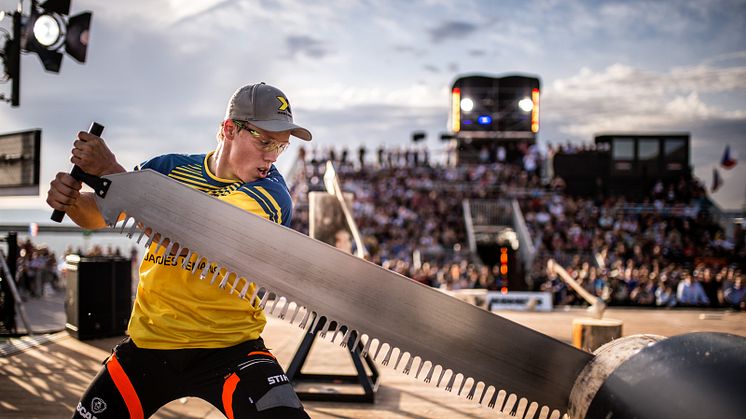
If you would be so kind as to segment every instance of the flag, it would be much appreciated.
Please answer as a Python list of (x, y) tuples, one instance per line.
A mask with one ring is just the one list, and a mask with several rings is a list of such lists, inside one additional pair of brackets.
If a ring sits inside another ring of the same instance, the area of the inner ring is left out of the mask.
[(711, 188), (711, 192), (713, 193), (715, 192), (722, 186), (723, 182), (722, 178), (720, 177), (719, 173), (716, 168), (713, 168), (713, 178)]
[(737, 161), (737, 160), (732, 157), (734, 156), (731, 156), (729, 145), (726, 145), (722, 158), (720, 163), (722, 167), (726, 169), (730, 169), (736, 165)]

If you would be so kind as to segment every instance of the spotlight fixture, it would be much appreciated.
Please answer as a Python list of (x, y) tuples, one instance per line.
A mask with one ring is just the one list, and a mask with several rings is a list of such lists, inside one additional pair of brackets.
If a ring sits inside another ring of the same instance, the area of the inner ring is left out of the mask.
[(518, 102), (518, 104), (519, 108), (525, 112), (530, 112), (534, 109), (534, 104), (531, 98), (526, 97), (522, 99)]
[(33, 33), (34, 37), (39, 44), (45, 48), (51, 47), (59, 41), (61, 33), (61, 25), (52, 15), (44, 14), (37, 18), (33, 25)]
[(85, 12), (68, 18), (70, 7), (70, 0), (48, 0), (39, 6), (33, 0), (29, 18), (25, 24), (21, 42), (21, 46), (23, 50), (36, 53), (40, 58), (45, 69), (50, 72), (59, 73), (63, 55), (61, 51), (63, 46), (66, 52), (79, 62), (84, 63), (85, 61), (88, 42), (88, 34), (92, 13)]
[(20, 52), (32, 52), (38, 55), (46, 71), (56, 73), (60, 71), (63, 55), (62, 50), (80, 63), (85, 63), (92, 13), (88, 11), (69, 17), (71, 0), (48, 0), (40, 4), (36, 0), (32, 0), (28, 16), (22, 15), (22, 8), (20, 2), (17, 11), (13, 13), (13, 37), (6, 40), (2, 56), (4, 64), (6, 80), (13, 80), (13, 90), (10, 98), (6, 99), (4, 95), (0, 94), (0, 98), (10, 101), (12, 106), (19, 106)]

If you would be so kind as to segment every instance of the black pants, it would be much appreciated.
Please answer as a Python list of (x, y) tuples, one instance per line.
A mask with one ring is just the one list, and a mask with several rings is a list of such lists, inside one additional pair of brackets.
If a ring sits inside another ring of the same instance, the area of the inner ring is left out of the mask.
[(199, 397), (212, 404), (230, 419), (239, 418), (308, 418), (299, 400), (281, 367), (260, 339), (221, 349), (193, 349), (159, 350), (139, 348), (128, 338), (116, 347), (77, 405), (73, 418), (98, 419), (128, 418), (132, 419), (147, 418), (168, 402), (184, 397)]

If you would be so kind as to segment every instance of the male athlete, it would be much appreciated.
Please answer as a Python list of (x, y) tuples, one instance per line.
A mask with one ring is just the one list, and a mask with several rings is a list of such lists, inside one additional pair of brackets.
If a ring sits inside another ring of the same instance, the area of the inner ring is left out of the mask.
[[(139, 285), (128, 329), (129, 337), (117, 346), (77, 405), (73, 418), (146, 418), (170, 401), (187, 396), (199, 397), (211, 403), (229, 418), (285, 418), (308, 417), (283, 371), (260, 337), (266, 321), (263, 311), (251, 303), (199, 279), (200, 271), (181, 268), (186, 251), (165, 255), (165, 245), (158, 249), (152, 244), (139, 269)], [(214, 151), (200, 155), (169, 154), (153, 158), (139, 165), (136, 169), (153, 169), (182, 183), (279, 224), (290, 226), (293, 206), (285, 181), (273, 164), (289, 144), (290, 135), (310, 142), (312, 134), (306, 129), (294, 124), (288, 99), (278, 88), (261, 83), (242, 87), (232, 95), (217, 135), (218, 141)], [(47, 202), (52, 208), (65, 211), (75, 223), (86, 229), (103, 228), (105, 224), (91, 193), (79, 193), (82, 184), (66, 173), (58, 173), (50, 185)], [(71, 161), (89, 174), (99, 176), (125, 171), (101, 138), (80, 131), (74, 144)]]

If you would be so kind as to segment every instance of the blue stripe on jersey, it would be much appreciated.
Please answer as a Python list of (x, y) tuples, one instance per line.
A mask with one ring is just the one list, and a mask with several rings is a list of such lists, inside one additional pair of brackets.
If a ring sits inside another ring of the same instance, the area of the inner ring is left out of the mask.
[(187, 155), (183, 154), (167, 154), (152, 158), (138, 165), (134, 170), (152, 169), (191, 187), (216, 196), (224, 196), (238, 189), (257, 202), (273, 222), (280, 222), (280, 216), (275, 205), (255, 187), (262, 187), (270, 194), (280, 208), (282, 216), (281, 224), (289, 227), (292, 219), (292, 201), (286, 184), (282, 176), (273, 164), (266, 178), (243, 184), (239, 182), (231, 183), (225, 183), (214, 179), (208, 175), (204, 166), (206, 155), (202, 154)]
[(267, 201), (263, 195), (259, 192), (254, 190), (253, 187), (247, 184), (238, 189), (245, 193), (256, 201), (264, 211), (265, 213), (269, 215), (269, 219), (274, 222), (278, 222), (277, 214), (270, 202)]

